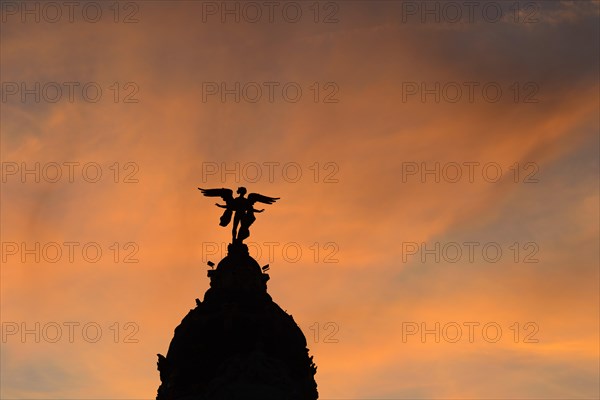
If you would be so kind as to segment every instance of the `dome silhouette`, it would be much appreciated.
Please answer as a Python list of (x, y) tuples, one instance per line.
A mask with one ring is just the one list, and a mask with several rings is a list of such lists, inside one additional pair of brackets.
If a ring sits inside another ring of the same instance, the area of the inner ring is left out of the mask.
[(209, 270), (210, 288), (206, 291), (203, 302), (196, 298), (196, 307), (187, 314), (176, 329), (166, 357), (159, 354), (158, 366), (161, 382), (156, 400), (313, 400), (318, 398), (317, 386), (314, 376), (317, 368), (309, 355), (305, 336), (292, 317), (279, 307), (267, 292), (268, 274), (264, 273), (257, 261), (250, 256), (246, 244), (236, 243), (228, 246), (228, 255), (221, 260), (215, 269)]

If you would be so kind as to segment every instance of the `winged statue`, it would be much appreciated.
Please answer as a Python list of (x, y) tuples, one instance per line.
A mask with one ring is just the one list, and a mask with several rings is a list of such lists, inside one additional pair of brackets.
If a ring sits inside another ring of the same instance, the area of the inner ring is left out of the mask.
[(270, 197), (255, 193), (251, 193), (246, 197), (244, 197), (247, 192), (246, 187), (239, 187), (236, 192), (238, 196), (234, 198), (233, 190), (225, 188), (207, 189), (198, 188), (204, 196), (211, 197), (221, 197), (226, 204), (222, 205), (216, 202), (216, 206), (225, 209), (220, 219), (220, 226), (226, 227), (230, 223), (233, 215), (232, 236), (232, 243), (240, 243), (250, 235), (249, 228), (256, 219), (255, 213), (262, 213), (264, 209), (256, 210), (253, 205), (258, 202), (266, 204), (274, 204), (279, 198)]

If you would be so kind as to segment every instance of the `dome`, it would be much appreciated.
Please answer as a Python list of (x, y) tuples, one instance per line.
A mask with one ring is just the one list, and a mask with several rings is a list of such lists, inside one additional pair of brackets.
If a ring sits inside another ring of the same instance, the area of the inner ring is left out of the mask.
[(305, 337), (293, 318), (278, 306), (267, 292), (268, 275), (264, 273), (257, 262), (248, 253), (246, 245), (230, 245), (228, 255), (219, 262), (216, 269), (208, 270), (211, 283), (202, 301), (196, 300), (197, 307), (191, 310), (176, 329), (166, 357), (159, 355), (158, 367), (162, 383), (158, 391), (157, 400), (218, 400), (222, 399), (265, 400), (313, 400), (318, 398), (317, 385), (314, 379), (316, 367), (309, 356)]

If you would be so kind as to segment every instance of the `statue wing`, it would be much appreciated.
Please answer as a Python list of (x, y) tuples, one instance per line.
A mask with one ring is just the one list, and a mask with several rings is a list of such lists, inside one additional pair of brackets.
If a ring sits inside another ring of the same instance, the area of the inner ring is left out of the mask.
[(232, 200), (233, 202), (233, 191), (230, 189), (222, 188), (210, 189), (206, 189), (198, 188), (202, 193), (204, 196), (211, 197), (221, 197), (228, 205)]
[(281, 198), (276, 198), (270, 197), (255, 193), (250, 193), (247, 198), (250, 205), (252, 205), (256, 202), (259, 202), (267, 204), (272, 204)]

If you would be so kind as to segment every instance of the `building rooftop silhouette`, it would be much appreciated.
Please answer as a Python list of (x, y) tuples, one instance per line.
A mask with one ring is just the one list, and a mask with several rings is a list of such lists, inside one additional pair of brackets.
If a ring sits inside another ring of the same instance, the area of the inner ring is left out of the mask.
[(314, 377), (317, 368), (308, 352), (305, 336), (292, 317), (279, 307), (267, 292), (267, 282), (269, 277), (249, 254), (246, 244), (237, 243), (228, 245), (228, 255), (221, 260), (215, 269), (209, 270), (210, 288), (206, 291), (203, 301), (196, 299), (196, 307), (187, 314), (176, 329), (166, 356), (158, 355), (158, 367), (161, 383), (156, 400), (313, 400), (318, 398), (317, 385)]

